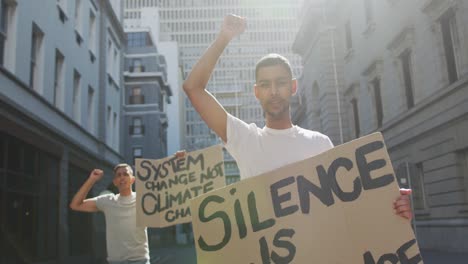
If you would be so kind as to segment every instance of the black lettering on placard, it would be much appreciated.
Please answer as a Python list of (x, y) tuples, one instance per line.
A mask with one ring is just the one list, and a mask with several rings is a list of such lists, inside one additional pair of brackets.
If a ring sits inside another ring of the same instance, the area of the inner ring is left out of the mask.
[[(247, 230), (244, 216), (241, 207), (240, 202), (237, 198), (234, 204), (234, 211), (237, 225), (238, 229), (239, 237), (241, 239), (245, 238), (247, 234)], [(230, 194), (233, 195), (236, 193), (236, 189), (234, 188), (233, 187), (230, 191)]]
[(147, 160), (143, 160), (140, 165), (146, 172), (146, 174), (144, 175), (140, 174), (140, 170), (137, 171), (137, 176), (141, 181), (145, 181), (149, 179), (151, 176), (151, 168), (152, 164), (151, 162)]
[(212, 181), (210, 181), (203, 185), (203, 193), (206, 193), (212, 190), (214, 190), (214, 185), (213, 187), (214, 182)]
[(317, 167), (317, 171), (321, 187), (319, 187), (310, 181), (302, 175), (297, 176), (297, 184), (301, 210), (303, 214), (309, 214), (310, 210), (310, 192), (321, 201), (324, 205), (329, 206), (334, 205), (334, 200), (331, 189), (330, 184), (330, 180), (324, 168), (321, 165)]
[(217, 177), (223, 177), (223, 162), (220, 162), (214, 166), (213, 167), (213, 168), (208, 167), (205, 174), (202, 172), (200, 176), (200, 183), (203, 183), (204, 181), (211, 180)]
[(141, 207), (145, 215), (152, 215), (157, 212), (157, 205), (156, 205), (151, 209), (153, 210), (148, 210), (145, 206), (145, 200), (148, 198), (153, 198), (151, 199), (157, 203), (158, 198), (157, 200), (156, 196), (152, 193), (146, 193), (142, 196), (141, 203)]
[(188, 208), (183, 208), (172, 210), (168, 210), (165, 214), (165, 220), (170, 223), (171, 222), (173, 222), (178, 219), (181, 218), (187, 217), (191, 215), (189, 206)]
[(291, 262), (294, 258), (295, 257), (296, 249), (295, 245), (291, 242), (286, 240), (279, 239), (285, 237), (292, 238), (296, 232), (292, 229), (280, 229), (275, 236), (273, 241), (273, 245), (278, 248), (283, 248), (287, 250), (288, 254), (284, 256), (282, 256), (278, 255), (275, 251), (272, 251), (271, 257), (274, 263), (279, 264), (284, 264), (291, 263)]
[(200, 163), (199, 166), (202, 171), (205, 169), (204, 159), (204, 155), (202, 154), (200, 154), (195, 158), (191, 156), (188, 156), (187, 161), (187, 168), (185, 169), (189, 170), (194, 166)]
[(296, 248), (294, 244), (290, 241), (286, 240), (280, 240), (285, 237), (292, 238), (296, 232), (292, 229), (280, 229), (275, 235), (273, 241), (273, 245), (277, 248), (281, 248), (285, 249), (288, 253), (284, 256), (280, 256), (276, 251), (272, 250), (271, 254), (265, 237), (260, 238), (259, 242), (260, 246), (260, 251), (262, 260), (262, 264), (270, 264), (272, 260), (274, 264), (286, 264), (291, 263), (295, 256), (296, 252)]
[(364, 190), (376, 189), (388, 185), (394, 181), (394, 176), (391, 174), (384, 175), (376, 178), (372, 178), (370, 174), (371, 171), (376, 170), (382, 168), (386, 166), (386, 161), (383, 159), (379, 159), (368, 162), (365, 155), (383, 148), (384, 146), (383, 141), (375, 141), (360, 147), (356, 149), (355, 153), (357, 165), (360, 175), (362, 183)]
[(248, 194), (248, 206), (250, 217), (253, 232), (255, 232), (263, 230), (271, 227), (276, 223), (275, 219), (271, 218), (260, 222), (259, 218), (257, 206), (255, 197), (255, 193), (253, 191)]
[(140, 165), (146, 173), (143, 174), (137, 171), (137, 176), (141, 181), (145, 181), (149, 180), (152, 175), (152, 181), (156, 181), (159, 179), (163, 179), (168, 176), (170, 172), (177, 173), (183, 171), (189, 171), (194, 166), (199, 166), (202, 171), (205, 169), (204, 160), (204, 156), (201, 152), (197, 157), (188, 156), (187, 159), (181, 159), (175, 156), (172, 158), (160, 163), (156, 167), (150, 160), (143, 160)]
[(291, 206), (283, 208), (281, 207), (281, 203), (284, 202), (291, 200), (291, 193), (289, 192), (286, 193), (281, 195), (278, 194), (278, 189), (282, 188), (295, 182), (295, 180), (294, 176), (291, 176), (278, 181), (279, 182), (273, 183), (270, 187), (270, 189), (274, 211), (277, 218), (285, 216), (292, 214), (298, 210), (298, 206), (296, 205)]
[(212, 202), (220, 204), (226, 200), (224, 198), (216, 195), (210, 195), (203, 200), (200, 205), (198, 215), (199, 213), (199, 218), (201, 222), (206, 223), (218, 218), (223, 221), (224, 227), (224, 235), (222, 240), (219, 244), (209, 245), (207, 244), (201, 235), (198, 239), (198, 244), (201, 249), (205, 251), (216, 251), (221, 249), (230, 241), (232, 229), (231, 224), (229, 217), (227, 213), (223, 211), (217, 211), (209, 216), (205, 216), (205, 209), (208, 205), (208, 204)]
[(406, 251), (410, 248), (416, 243), (415, 238), (405, 243), (398, 249), (396, 253), (387, 253), (378, 258), (376, 263), (375, 260), (371, 252), (369, 251), (365, 252), (363, 256), (365, 264), (386, 264), (389, 262), (392, 264), (419, 264), (422, 260), (420, 253), (410, 258), (406, 255)]
[(348, 202), (356, 200), (359, 196), (361, 192), (361, 182), (358, 176), (353, 182), (353, 191), (349, 192), (343, 191), (339, 184), (337, 180), (337, 175), (338, 169), (342, 167), (349, 171), (353, 168), (353, 164), (351, 160), (343, 157), (338, 157), (340, 158), (335, 159), (329, 167), (327, 173), (330, 178), (331, 184), (331, 188), (340, 200), (344, 202)]
[(416, 264), (422, 261), (422, 257), (421, 257), (420, 253), (419, 253), (411, 258), (407, 258), (409, 257), (406, 255), (406, 251), (413, 246), (416, 242), (416, 241), (417, 240), (413, 239), (404, 244), (397, 250), (397, 254), (400, 260), (401, 264)]

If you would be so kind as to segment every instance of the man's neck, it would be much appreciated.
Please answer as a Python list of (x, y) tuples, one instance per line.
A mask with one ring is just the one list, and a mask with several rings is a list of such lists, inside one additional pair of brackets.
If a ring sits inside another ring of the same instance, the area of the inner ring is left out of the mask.
[(265, 123), (268, 128), (281, 130), (282, 129), (287, 129), (292, 127), (293, 125), (290, 118), (279, 119), (277, 120), (272, 120), (268, 118), (265, 121)]
[(130, 196), (132, 194), (132, 190), (130, 189), (125, 189), (127, 190), (122, 190), (118, 193), (120, 193), (120, 196)]

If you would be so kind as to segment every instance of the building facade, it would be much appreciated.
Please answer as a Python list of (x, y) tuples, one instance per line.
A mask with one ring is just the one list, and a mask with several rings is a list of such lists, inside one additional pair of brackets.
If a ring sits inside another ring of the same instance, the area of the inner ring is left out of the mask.
[(72, 212), (68, 206), (73, 196), (86, 179), (93, 168), (102, 168), (106, 175), (89, 194), (96, 195), (107, 188), (113, 177), (112, 167), (123, 159), (120, 153), (120, 121), (122, 81), (122, 57), (124, 36), (119, 15), (114, 11), (119, 2), (104, 0), (74, 1), (64, 0), (30, 1), (2, 0), (0, 7), (0, 196), (0, 263), (87, 263), (104, 260), (106, 256), (104, 220), (102, 216)]
[(167, 76), (167, 81), (170, 86), (172, 91), (172, 95), (170, 99), (171, 103), (167, 105), (166, 112), (168, 119), (167, 132), (167, 153), (172, 154), (184, 148), (182, 139), (183, 115), (183, 102), (182, 91), (180, 88), (182, 81), (182, 77), (180, 69), (179, 50), (177, 42), (162, 38), (159, 33), (159, 27), (160, 23), (159, 16), (159, 10), (156, 6), (156, 1), (143, 1), (125, 0), (125, 9), (124, 30), (132, 30), (144, 28), (148, 29), (158, 50), (158, 53), (165, 57)]
[[(342, 1), (328, 1), (324, 6), (322, 1), (312, 1), (304, 4), (303, 10), (311, 10), (322, 14), (321, 19), (311, 20), (305, 17), (295, 41), (296, 50), (304, 59), (304, 76), (319, 71), (318, 68), (336, 68), (336, 89), (340, 108), (344, 142), (377, 131), (383, 133), (400, 187), (409, 187), (413, 189), (412, 197), (415, 216), (415, 232), (421, 248), (443, 251), (468, 252), (468, 157), (468, 138), (466, 134), (468, 124), (468, 2), (463, 0), (378, 1), (368, 0)], [(322, 90), (314, 91), (314, 78), (303, 89), (301, 100), (297, 100), (295, 115), (302, 118), (301, 122), (315, 122), (318, 112), (322, 128), (324, 123), (333, 122), (324, 115)], [(335, 49), (336, 58), (315, 62), (307, 57), (323, 48), (321, 40), (327, 43), (327, 49)], [(313, 115), (301, 114), (301, 110), (306, 113), (310, 111)], [(330, 40), (329, 34), (333, 35), (334, 43)]]
[(127, 42), (127, 48), (125, 58), (124, 74), (125, 90), (123, 128), (125, 135), (122, 137), (124, 149), (123, 153), (126, 160), (129, 164), (134, 164), (134, 158), (160, 159), (167, 156), (167, 134), (168, 120), (166, 110), (172, 94), (171, 88), (167, 82), (166, 62), (164, 56), (158, 53), (158, 49), (154, 43), (149, 30), (126, 30)]

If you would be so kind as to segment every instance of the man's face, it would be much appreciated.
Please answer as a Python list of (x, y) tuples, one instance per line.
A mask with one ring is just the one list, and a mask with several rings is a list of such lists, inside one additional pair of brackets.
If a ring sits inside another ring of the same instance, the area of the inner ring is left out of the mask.
[(293, 78), (288, 71), (281, 65), (273, 65), (259, 68), (257, 75), (257, 81), (254, 88), (256, 98), (258, 99), (265, 113), (267, 118), (276, 119), (280, 119), (289, 116), (290, 97), (296, 92), (296, 81), (291, 79)]
[(132, 175), (131, 174), (128, 168), (129, 167), (121, 167), (116, 170), (113, 181), (114, 185), (120, 190), (128, 188), (131, 188), (131, 186), (135, 180), (134, 176)]

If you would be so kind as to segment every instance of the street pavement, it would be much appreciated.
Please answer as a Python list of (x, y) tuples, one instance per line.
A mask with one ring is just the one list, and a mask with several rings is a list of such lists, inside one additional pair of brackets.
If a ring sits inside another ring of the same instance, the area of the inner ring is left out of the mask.
[[(195, 248), (187, 246), (188, 247), (182, 247), (160, 248), (153, 251), (155, 255), (152, 255), (152, 264), (196, 264), (196, 255)], [(423, 257), (424, 264), (468, 264), (468, 253), (461, 253), (441, 252), (429, 250), (420, 250)]]

